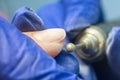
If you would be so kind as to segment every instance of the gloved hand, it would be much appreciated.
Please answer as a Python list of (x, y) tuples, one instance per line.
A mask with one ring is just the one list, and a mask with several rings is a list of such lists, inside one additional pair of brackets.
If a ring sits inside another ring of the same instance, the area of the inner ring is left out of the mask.
[[(19, 30), (24, 31), (36, 31), (36, 27), (37, 28), (38, 28), (37, 30), (42, 30), (43, 25), (40, 24), (43, 24), (41, 20), (42, 19), (38, 19), (41, 17), (38, 17), (36, 13), (33, 12), (33, 11), (26, 7), (22, 7), (24, 8), (21, 8), (16, 12), (14, 17), (12, 21), (12, 25), (13, 23)], [(76, 73), (76, 75), (79, 71), (79, 65), (75, 57), (71, 55), (66, 55), (66, 52), (65, 51), (61, 51), (62, 57), (64, 56), (66, 58), (62, 58), (67, 60), (63, 61), (65, 62), (64, 64), (69, 61), (69, 64), (66, 65), (68, 69), (66, 70), (72, 72), (72, 73)], [(52, 50), (51, 49), (51, 48), (54, 49), (56, 49), (56, 47), (54, 48), (52, 44), (51, 46), (51, 42), (50, 42), (48, 43), (49, 39), (45, 39), (48, 37), (50, 37), (51, 40), (51, 36), (52, 37), (50, 34), (42, 36), (41, 34), (37, 34), (40, 39), (40, 36), (44, 39), (41, 39), (37, 41), (38, 43), (42, 44), (42, 45), (42, 46), (40, 45), (42, 48), (43, 45), (42, 43), (46, 43), (44, 42), (40, 42), (43, 40), (43, 41), (47, 41), (46, 45), (50, 47), (46, 50), (50, 49), (49, 50), (51, 51), (54, 51)], [(60, 38), (60, 34), (58, 36), (57, 33), (59, 32), (51, 32), (52, 33), (56, 33), (54, 34), (56, 35), (55, 39), (56, 37)], [(24, 34), (28, 33), (33, 34), (31, 33), (36, 33), (34, 32), (27, 32)], [(62, 59), (58, 59), (59, 61), (63, 63), (61, 60)], [(34, 37), (31, 39), (35, 40)], [(47, 30), (44, 30), (44, 34), (45, 32)], [(47, 31), (49, 30), (50, 33), (50, 30), (49, 29)], [(36, 21), (35, 23), (33, 22)], [(54, 42), (56, 41), (51, 41)], [(39, 31), (41, 32), (43, 31)], [(51, 34), (53, 35), (55, 35), (53, 34)], [(62, 39), (58, 39), (60, 40)], [(53, 52), (52, 54), (54, 54)], [(72, 62), (71, 60), (72, 58)], [(34, 25), (36, 26), (33, 26)], [(49, 44), (50, 43), (50, 46)], [(57, 50), (54, 50), (55, 51)], [(58, 53), (58, 50), (57, 51)]]
[[(64, 28), (65, 14), (64, 14), (66, 10), (62, 7), (67, 6), (69, 7), (65, 9), (70, 9), (70, 12), (72, 8), (75, 8), (76, 10), (76, 5), (73, 4), (75, 3), (73, 2), (75, 1), (69, 2), (72, 3), (73, 3), (72, 6), (68, 1), (66, 2), (62, 1), (64, 2), (60, 2), (56, 4), (49, 5), (43, 8), (38, 11), (39, 16), (43, 19), (43, 21), (45, 24), (46, 28), (54, 28), (58, 27), (60, 28)], [(98, 21), (93, 19), (93, 22), (89, 22), (92, 21), (88, 19), (90, 19), (95, 16), (94, 15), (95, 14), (92, 14), (86, 18), (86, 16), (82, 16), (78, 14), (80, 13), (82, 14), (84, 13), (89, 15), (87, 11), (86, 10), (85, 6), (87, 5), (92, 7), (88, 10), (93, 11), (95, 6), (96, 9), (96, 4), (93, 8), (93, 5), (88, 5), (89, 1), (85, 1), (83, 5), (83, 2), (81, 5), (81, 1), (79, 2), (80, 1), (76, 2), (80, 4), (77, 5), (77, 8), (81, 8), (81, 7), (85, 8), (85, 9), (82, 10), (84, 11), (75, 10), (76, 11), (72, 14), (68, 14), (68, 18), (65, 18), (69, 20), (70, 18), (73, 19), (73, 23), (70, 22), (70, 27), (68, 25), (68, 31), (66, 26), (65, 29), (66, 29), (68, 33), (73, 33), (75, 37), (77, 35), (74, 33), (78, 33), (77, 29), (78, 30), (79, 28), (79, 31), (83, 29), (84, 29), (84, 27), (88, 26), (88, 21), (89, 23), (89, 25), (93, 23), (95, 23)], [(67, 70), (77, 74), (79, 73), (78, 65), (76, 61), (76, 60), (73, 55), (74, 55), (74, 53), (72, 54), (67, 55), (66, 52), (67, 51), (62, 51), (62, 53), (57, 57), (56, 58), (57, 63), (65, 67)], [(93, 80), (95, 79), (94, 74), (94, 73), (89, 65), (90, 64), (86, 64), (80, 60), (79, 59), (80, 67), (80, 76), (84, 77), (83, 78), (87, 80), (90, 79), (88, 80)], [(95, 13), (99, 13), (99, 3), (97, 3), (97, 8), (98, 12), (97, 10)], [(54, 13), (55, 12), (47, 12), (49, 8), (50, 9), (53, 11), (55, 11), (56, 15), (56, 17)], [(73, 18), (69, 17), (71, 16), (75, 13), (74, 17)], [(81, 19), (82, 18), (86, 20), (84, 20), (78, 21)], [(84, 71), (84, 67), (87, 71), (87, 72)], [(99, 16), (99, 14), (97, 16), (96, 14), (95, 18)], [(68, 21), (66, 20), (66, 23), (70, 21)], [(75, 30), (72, 32), (70, 31)], [(93, 2), (91, 1), (90, 1), (91, 3)], [(57, 16), (58, 14), (59, 16), (59, 17)], [(81, 26), (77, 26), (79, 25), (81, 25)], [(18, 21), (20, 20), (15, 20)], [(85, 21), (84, 23), (82, 22)], [(85, 24), (83, 25), (80, 24)], [(69, 5), (71, 5), (70, 7)], [(77, 20), (78, 18), (79, 20)], [(48, 13), (50, 14), (47, 14)], [(75, 24), (76, 23), (78, 24)]]
[[(67, 32), (70, 39), (74, 39), (74, 37), (79, 33), (77, 32), (81, 30), (85, 28), (83, 27), (90, 26), (88, 25), (95, 23), (97, 21), (95, 19), (95, 22), (94, 22), (94, 18), (93, 21), (93, 22), (89, 22), (92, 21), (92, 20), (89, 20), (92, 18), (86, 18), (86, 16), (81, 16), (81, 15), (78, 14), (83, 12), (76, 12), (78, 13), (74, 12), (76, 13), (75, 16), (72, 16), (73, 17), (72, 20), (73, 19), (71, 22), (71, 15), (72, 15), (71, 11), (72, 13), (71, 8), (73, 11), (74, 9), (74, 7), (70, 8), (70, 9), (68, 8), (71, 12), (67, 12), (69, 13), (68, 15), (66, 14), (67, 10), (66, 8), (64, 9), (63, 10), (63, 6), (60, 2), (59, 4), (53, 4), (45, 7), (39, 11), (38, 12), (40, 16), (41, 17), (42, 17), (46, 25), (44, 26), (48, 26), (45, 28), (50, 28), (54, 27), (53, 28), (57, 26), (61, 28), (65, 28), (65, 29)], [(116, 46), (117, 39), (119, 41), (116, 36), (119, 36), (119, 29), (116, 31), (114, 28), (113, 31), (111, 33), (109, 39), (108, 37), (108, 41), (107, 46), (109, 46), (107, 50), (108, 56), (108, 58), (109, 62), (113, 69), (114, 70), (119, 74), (120, 74), (118, 70), (119, 66), (119, 57), (118, 52), (120, 51), (115, 49), (119, 49), (113, 46)], [(91, 75), (92, 76), (90, 72), (91, 71), (89, 67), (90, 67), (89, 65), (84, 63), (83, 61), (79, 60), (81, 62), (80, 65), (80, 73), (81, 73), (80, 76), (82, 76), (83, 79), (87, 79), (87, 80), (91, 79)], [(73, 65), (72, 66), (72, 67), (67, 66), (66, 64), (67, 64), (74, 59), (69, 58), (65, 58), (66, 55), (67, 57), (69, 56), (61, 53), (61, 55), (60, 55), (56, 58), (58, 63), (63, 66), (70, 70), (70, 71), (74, 72), (75, 69), (72, 69)], [(54, 15), (54, 12), (50, 12), (50, 13), (46, 10), (51, 9), (56, 12), (58, 14)], [(88, 68), (89, 70), (85, 73), (84, 74), (84, 70), (82, 66), (84, 66), (84, 68), (86, 68), (85, 72)], [(66, 15), (70, 17), (66, 18)], [(80, 20), (79, 22), (79, 17), (80, 15)], [(116, 47), (119, 47), (119, 44), (117, 44), (118, 46)], [(69, 36), (69, 35), (73, 35), (74, 36)], [(88, 20), (88, 24), (87, 22), (86, 20)], [(115, 52), (116, 50), (116, 54), (114, 54)], [(85, 13), (88, 15), (90, 14)], [(78, 25), (82, 24), (81, 25), (81, 26)], [(113, 74), (110, 75), (113, 76)], [(75, 10), (78, 11), (80, 10)], [(58, 15), (60, 16), (55, 16)], [(84, 18), (84, 17), (85, 17), (85, 21)], [(73, 26), (76, 25), (75, 27)], [(68, 27), (71, 26), (73, 27)], [(115, 55), (114, 57), (112, 56)], [(65, 60), (67, 59), (68, 61)], [(115, 62), (116, 59), (116, 64)], [(88, 17), (90, 17), (89, 15)], [(64, 24), (65, 22), (65, 26)], [(63, 57), (64, 55), (64, 59)], [(116, 79), (115, 77), (114, 79)], [(81, 18), (82, 17), (82, 20)], [(64, 26), (66, 27), (63, 27)]]
[[(106, 43), (107, 49), (107, 57), (109, 61), (109, 63), (114, 72), (117, 73), (118, 76), (120, 76), (120, 45), (119, 41), (120, 43), (120, 27), (116, 26), (115, 26), (110, 33), (108, 38), (107, 41), (107, 45)], [(120, 79), (120, 77), (119, 78), (118, 80)]]
[(4, 79), (21, 80), (29, 80), (27, 79), (34, 80), (47, 80), (51, 79), (64, 80), (79, 80), (81, 79), (77, 77), (77, 75), (72, 73), (68, 71), (63, 67), (59, 66), (53, 58), (51, 57), (40, 47), (31, 39), (28, 37), (24, 35), (17, 29), (12, 25), (2, 18), (0, 17), (0, 52), (0, 79)]
[[(88, 0), (81, 2), (83, 1), (78, 1), (78, 0), (74, 2), (74, 0), (70, 1), (63, 1), (61, 0), (61, 2), (43, 7), (42, 9), (38, 10), (38, 15), (42, 18), (46, 28), (55, 28), (57, 27), (62, 28), (66, 30), (70, 39), (72, 40), (78, 33), (80, 31), (85, 28), (85, 27), (95, 23), (97, 22), (99, 15), (99, 1), (95, 1), (91, 0), (92, 1), (86, 1)], [(81, 60), (79, 58), (80, 68), (80, 74), (78, 74), (79, 72), (78, 65), (76, 59), (77, 58), (75, 54), (75, 53), (70, 54), (68, 55), (64, 49), (60, 54), (60, 55), (56, 57), (56, 59), (57, 63), (64, 67), (68, 72), (70, 71), (77, 74), (81, 77), (86, 80), (94, 80), (96, 79), (94, 73), (92, 69), (89, 65), (90, 64), (86, 64)], [(69, 35), (71, 35), (71, 33), (74, 37), (71, 38)], [(54, 11), (56, 12), (49, 12), (49, 10)], [(92, 12), (94, 11), (96, 15), (95, 16)], [(89, 10), (87, 10), (88, 8), (85, 6), (89, 6)], [(74, 11), (72, 14), (71, 12), (74, 10)], [(82, 10), (78, 10), (80, 9), (82, 8)], [(70, 41), (66, 39), (68, 42)], [(93, 19), (94, 16), (95, 19)], [(76, 5), (77, 2), (77, 7)], [(90, 12), (92, 13), (87, 13)], [(65, 10), (64, 8), (65, 6)], [(22, 23), (21, 21), (20, 23)], [(91, 19), (92, 18), (92, 21)]]

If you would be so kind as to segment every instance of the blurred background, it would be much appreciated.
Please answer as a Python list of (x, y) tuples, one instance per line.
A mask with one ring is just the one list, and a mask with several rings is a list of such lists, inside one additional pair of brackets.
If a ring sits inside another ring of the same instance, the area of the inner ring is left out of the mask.
[[(0, 0), (0, 14), (9, 19), (10, 21), (13, 16), (15, 11), (21, 7), (23, 6), (27, 6), (33, 8), (35, 10), (36, 10), (44, 5), (55, 2), (56, 1), (58, 0)], [(106, 21), (117, 20), (115, 19), (120, 19), (120, 9), (119, 11), (120, 5), (120, 0), (101, 0), (102, 8), (105, 16), (104, 17)]]
[[(45, 5), (46, 4), (52, 3), (58, 0), (0, 0), (0, 14), (2, 14), (4, 17), (3, 12), (6, 16), (7, 14), (7, 18), (10, 20), (11, 20), (16, 10), (20, 8), (21, 7), (26, 6), (32, 8), (34, 10), (36, 10), (41, 7)], [(2, 13), (1, 13), (1, 12), (2, 12)]]

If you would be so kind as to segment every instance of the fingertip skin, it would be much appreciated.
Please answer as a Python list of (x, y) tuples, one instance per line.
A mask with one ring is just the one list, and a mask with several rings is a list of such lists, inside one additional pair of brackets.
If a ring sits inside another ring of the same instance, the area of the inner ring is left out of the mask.
[(26, 32), (23, 34), (25, 34), (32, 38), (37, 44), (43, 48), (43, 50), (44, 50), (50, 55), (53, 57), (55, 57), (59, 54), (62, 49), (64, 45), (64, 42), (66, 34), (64, 30), (59, 28), (52, 28), (54, 29), (49, 29), (41, 31), (30, 32)]

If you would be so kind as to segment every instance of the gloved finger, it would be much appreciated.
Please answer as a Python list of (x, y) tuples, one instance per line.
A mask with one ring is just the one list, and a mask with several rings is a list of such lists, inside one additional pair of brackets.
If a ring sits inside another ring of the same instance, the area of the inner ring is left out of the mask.
[(60, 4), (62, 3), (57, 3), (59, 2), (51, 4), (50, 4), (43, 7), (37, 10), (37, 14), (41, 17), (47, 29), (48, 28), (57, 28), (55, 27), (60, 28), (64, 28), (64, 7)]
[(120, 27), (116, 26), (117, 27), (114, 27), (110, 33), (108, 38), (107, 41), (106, 48), (107, 46), (107, 52), (106, 50), (107, 54), (107, 57), (109, 61), (110, 66), (111, 66), (115, 73), (116, 72), (119, 76), (120, 74)]
[(61, 0), (61, 2), (65, 8), (65, 20), (64, 25), (65, 23), (64, 27), (65, 25), (65, 30), (66, 30), (68, 35), (71, 40), (73, 39), (77, 36), (80, 31), (89, 26), (92, 24), (94, 24), (98, 22), (100, 15), (100, 1), (98, 0)]
[(81, 80), (76, 75), (71, 73), (68, 71), (67, 71), (62, 67), (57, 64), (56, 64), (55, 60), (51, 57), (43, 50), (37, 45), (28, 37), (24, 35), (12, 25), (8, 23), (8, 22), (1, 18), (0, 19), (0, 45), (0, 74), (4, 75), (11, 79), (16, 80), (35, 80), (39, 79), (42, 80), (51, 80), (55, 79), (66, 80)]
[(14, 16), (12, 20), (12, 24), (16, 26), (17, 28), (23, 32), (29, 31), (33, 31), (44, 30), (45, 28), (44, 24), (41, 18), (30, 8), (26, 7), (23, 7), (21, 8), (16, 11)]
[(43, 50), (47, 52), (47, 53), (53, 57), (55, 57), (59, 54), (62, 49), (64, 45), (65, 35), (66, 35), (64, 30), (62, 29), (57, 28), (55, 29), (49, 29), (41, 31), (29, 32), (27, 32), (23, 33), (25, 34), (33, 39), (38, 45), (42, 47)]

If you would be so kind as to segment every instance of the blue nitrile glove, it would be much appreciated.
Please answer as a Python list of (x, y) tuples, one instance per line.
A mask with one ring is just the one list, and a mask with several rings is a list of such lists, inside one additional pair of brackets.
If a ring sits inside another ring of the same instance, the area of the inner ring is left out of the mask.
[(31, 39), (20, 32), (19, 30), (2, 18), (0, 16), (0, 79), (4, 79), (21, 80), (56, 80), (82, 80), (76, 76), (78, 75), (72, 73), (68, 71), (63, 67), (59, 66), (53, 58), (51, 57), (44, 51)]
[[(38, 14), (42, 19), (47, 29), (48, 28), (55, 28), (57, 27), (62, 28), (66, 30), (67, 34), (68, 35), (66, 39), (66, 43), (70, 42), (67, 38), (71, 38), (69, 39), (73, 40), (79, 32), (88, 26), (92, 24), (98, 23), (97, 22), (99, 18), (99, 0), (61, 0), (59, 3), (51, 4), (39, 9), (37, 12)], [(79, 75), (85, 80), (94, 80), (96, 79), (95, 76), (94, 72), (89, 64), (84, 63), (81, 59), (78, 59), (78, 58), (74, 52), (72, 53), (71, 54), (71, 55), (76, 57), (79, 62), (80, 72), (79, 70)], [(72, 70), (76, 70), (76, 69), (73, 65), (72, 67), (68, 67), (69, 62), (73, 60), (74, 59), (69, 59), (68, 61), (64, 55), (68, 55), (66, 54), (60, 54), (60, 55), (56, 57), (56, 59), (57, 63), (58, 63), (63, 66), (70, 70), (70, 69), (75, 68)]]
[(65, 8), (65, 16), (66, 14), (64, 24), (65, 27), (64, 27), (67, 32), (67, 36), (68, 35), (70, 40), (73, 40), (78, 34), (82, 30), (88, 26), (90, 26), (92, 24), (96, 24), (99, 20), (101, 15), (100, 12), (101, 14), (100, 10), (101, 12), (100, 7), (100, 1), (98, 0), (70, 0), (72, 1), (66, 0), (61, 0), (61, 2)]
[[(27, 7), (24, 7), (20, 8), (20, 9), (16, 11), (15, 15), (12, 21), (12, 25), (13, 23), (19, 30), (24, 31), (31, 31), (42, 30), (44, 27), (44, 29), (46, 28), (42, 25), (40, 24), (44, 24), (43, 23), (40, 17), (38, 17), (36, 13), (31, 10), (31, 9)], [(61, 55), (59, 56), (63, 56), (66, 57), (62, 59), (63, 60), (60, 59), (59, 58), (57, 62), (59, 62), (57, 63), (62, 62), (62, 64), (63, 64), (62, 60), (64, 61), (65, 67), (67, 67), (67, 70), (73, 73), (78, 74), (79, 72), (79, 66), (78, 62), (76, 58), (70, 54), (69, 55), (65, 54), (66, 52), (65, 51), (61, 51)], [(69, 64), (66, 65), (66, 60), (67, 62), (67, 64), (69, 60)], [(36, 21), (35, 23), (33, 22)], [(49, 35), (48, 36), (49, 38)]]
[(41, 19), (32, 9), (27, 7), (23, 7), (23, 8), (17, 10), (12, 20), (12, 25), (13, 23), (16, 27), (17, 25), (17, 28), (23, 32), (29, 31), (33, 31), (36, 30), (34, 31), (40, 30), (44, 30), (45, 28), (43, 23)]
[[(110, 33), (108, 38), (107, 41), (107, 46), (106, 44), (107, 48), (107, 57), (109, 61), (109, 63), (114, 72), (117, 73), (118, 76), (120, 76), (120, 26), (118, 27), (119, 26), (115, 26)], [(120, 77), (119, 78), (120, 80)]]
[[(79, 75), (81, 77), (86, 80), (95, 80), (96, 78), (92, 69), (89, 65), (90, 64), (86, 64), (80, 60), (79, 59), (80, 67), (80, 73), (78, 68), (79, 66), (79, 65), (74, 56), (73, 57), (74, 53), (72, 54), (67, 54), (66, 51), (63, 50), (59, 56), (57, 57), (56, 58), (57, 63), (64, 67), (64, 69), (65, 67), (67, 71), (70, 71), (74, 73)], [(43, 21), (45, 24), (46, 28), (54, 28), (58, 27), (60, 28), (64, 28), (64, 21), (65, 17), (64, 12), (65, 12), (63, 6), (64, 8), (63, 3), (59, 2), (61, 3), (57, 3), (55, 4), (49, 5), (41, 9), (40, 10), (40, 14), (38, 10), (39, 17), (40, 16), (43, 20)], [(27, 16), (26, 18), (23, 13), (21, 14), (16, 15), (16, 18), (14, 18), (13, 23), (14, 24), (20, 24), (24, 25), (21, 23), (25, 23), (23, 22), (19, 22), (19, 20), (24, 21), (25, 21), (30, 24), (28, 18), (26, 21)], [(55, 12), (50, 12), (48, 13), (49, 10), (47, 9), (50, 9), (50, 11), (54, 11)], [(22, 9), (23, 11), (21, 12), (26, 12), (24, 11), (26, 10)], [(32, 26), (29, 25), (30, 29)], [(80, 11), (76, 12), (74, 13), (80, 13), (78, 12)], [(33, 19), (36, 17), (31, 18)], [(19, 25), (15, 25), (18, 26), (19, 28)], [(24, 16), (24, 18), (21, 17)], [(73, 7), (75, 6), (74, 4)], [(24, 19), (26, 20), (21, 20)], [(26, 30), (25, 26), (24, 27)], [(85, 4), (84, 6), (86, 6)], [(83, 15), (82, 17), (84, 17)], [(32, 24), (34, 24), (33, 22)], [(84, 27), (86, 27), (85, 25)], [(81, 29), (83, 29), (82, 27)]]

